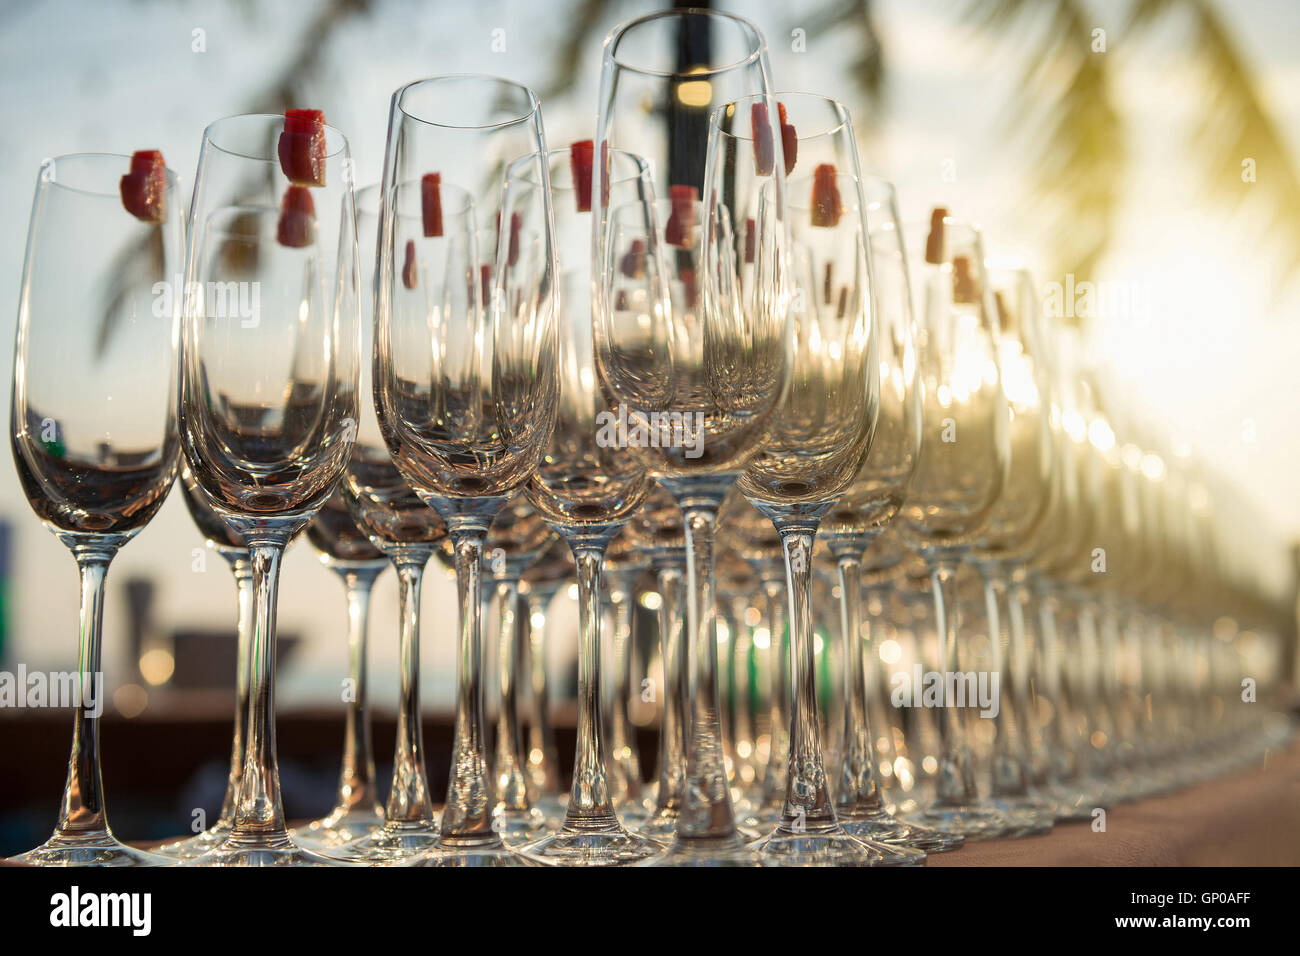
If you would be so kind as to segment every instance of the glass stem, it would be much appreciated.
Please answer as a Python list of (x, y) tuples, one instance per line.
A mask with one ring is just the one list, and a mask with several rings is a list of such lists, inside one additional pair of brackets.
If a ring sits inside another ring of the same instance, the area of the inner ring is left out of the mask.
[(104, 806), (99, 741), (99, 718), (103, 708), (103, 681), (101, 669), (102, 620), (107, 570), (118, 547), (77, 545), (72, 549), (80, 575), (79, 655), (76, 698), (74, 702), (74, 732), (66, 782), (60, 808), (55, 838), (81, 839), (111, 837)]
[[(964, 739), (963, 717), (954, 700), (945, 700), (939, 716), (941, 752), (936, 782), (936, 806), (963, 806), (978, 800), (972, 759)], [(951, 677), (959, 672), (958, 643), (957, 564), (940, 561), (931, 565), (931, 576), (936, 628), (939, 640), (940, 669), (945, 690), (954, 683)]]
[(765, 810), (774, 810), (784, 805), (789, 755), (790, 679), (789, 638), (786, 623), (786, 599), (784, 581), (778, 577), (769, 576), (762, 579), (769, 629), (769, 744), (763, 789)]
[(349, 568), (342, 573), (347, 599), (349, 624), (347, 641), (349, 661), (349, 687), (351, 692), (345, 717), (345, 736), (336, 807), (341, 810), (378, 810), (372, 742), (372, 735), (367, 694), (367, 655), (369, 612), (374, 581), (382, 571), (380, 566), (371, 568)]
[(609, 830), (621, 827), (613, 810), (607, 774), (607, 757), (603, 732), (599, 681), (602, 574), (603, 557), (607, 541), (575, 541), (571, 542), (575, 562), (579, 595), (580, 629), (578, 707), (574, 772), (564, 825), (565, 830)]
[(452, 529), (460, 606), (460, 625), (457, 666), (457, 701), (453, 754), (446, 803), (441, 822), (441, 842), (453, 844), (500, 842), (492, 826), (493, 794), (486, 756), (486, 742), (482, 678), (483, 660), (480, 595), (486, 525), (468, 524)]
[(528, 773), (537, 795), (554, 798), (559, 796), (558, 760), (553, 727), (550, 717), (550, 706), (546, 638), (547, 611), (557, 589), (549, 586), (539, 588), (534, 584), (528, 596), (529, 617), (528, 648), (532, 702), (532, 712), (529, 726)]
[(252, 564), (248, 557), (240, 556), (230, 561), (237, 588), (238, 606), (235, 686), (236, 700), (231, 759), (226, 791), (216, 826), (233, 827), (239, 786), (243, 771), (245, 725), (250, 694), (250, 675), (249, 670), (253, 615), (254, 594)]
[(1019, 739), (1019, 717), (1010, 701), (1014, 693), (1004, 695), (1002, 691), (1007, 682), (1015, 683), (1008, 670), (1012, 665), (1008, 648), (1004, 646), (1001, 608), (1000, 604), (1005, 589), (998, 578), (996, 568), (981, 566), (977, 568), (981, 579), (990, 651), (990, 672), (998, 681), (996, 693), (997, 712), (992, 718), (994, 730), (991, 776), (991, 793), (995, 796), (1023, 796), (1027, 793), (1028, 781), (1022, 761)]
[(1020, 731), (1022, 757), (1029, 783), (1035, 789), (1048, 781), (1048, 760), (1038, 719), (1039, 710), (1037, 702), (1038, 685), (1037, 672), (1041, 661), (1030, 638), (1025, 610), (1029, 598), (1028, 591), (1023, 585), (1013, 584), (1007, 588), (1011, 695), (1010, 699)]
[(506, 577), (497, 580), (496, 590), (499, 607), (499, 622), (498, 653), (500, 704), (497, 723), (494, 773), (499, 803), (503, 810), (528, 813), (531, 809), (524, 766), (526, 761), (518, 709), (518, 679), (520, 659), (523, 653), (519, 615), (520, 601), (517, 578)]
[(1052, 718), (1047, 730), (1049, 752), (1052, 756), (1051, 779), (1053, 783), (1062, 784), (1075, 779), (1079, 769), (1072, 738), (1074, 717), (1073, 703), (1062, 675), (1063, 659), (1061, 652), (1061, 638), (1057, 624), (1057, 600), (1047, 585), (1043, 584), (1037, 590), (1039, 618), (1042, 686), (1051, 708)]
[(882, 811), (879, 783), (876, 777), (875, 741), (869, 715), (863, 645), (868, 641), (863, 631), (861, 600), (861, 572), (860, 549), (851, 549), (837, 558), (840, 592), (841, 631), (844, 654), (842, 665), (844, 672), (843, 755), (836, 803), (838, 813), (843, 816), (868, 816)]
[(714, 577), (714, 543), (718, 502), (706, 498), (678, 500), (683, 512), (687, 544), (688, 595), (687, 616), (690, 638), (688, 656), (691, 678), (688, 686), (691, 700), (684, 800), (677, 827), (676, 842), (703, 840), (734, 841), (737, 837), (725, 765), (719, 713), (717, 674), (716, 603)]
[(434, 817), (425, 767), (419, 679), (419, 639), (421, 588), (424, 570), (431, 555), (429, 548), (404, 548), (390, 555), (398, 579), (399, 599), (399, 700), (392, 781), (385, 809), (387, 827), (422, 827), (431, 825)]
[(249, 542), (254, 592), (254, 615), (249, 664), (250, 678), (247, 734), (239, 796), (231, 840), (261, 844), (290, 842), (286, 832), (279, 780), (275, 736), (275, 706), (274, 701), (276, 616), (280, 563), (288, 536)]
[(688, 698), (687, 648), (684, 631), (683, 595), (685, 586), (684, 556), (655, 558), (655, 566), (660, 602), (658, 617), (664, 685), (663, 692), (659, 763), (659, 782), (655, 813), (678, 813), (682, 806), (686, 774), (686, 735), (685, 704)]
[[(619, 801), (639, 799), (641, 783), (639, 757), (634, 733), (628, 715), (632, 661), (632, 618), (636, 575), (624, 573), (611, 587), (612, 621), (611, 648), (613, 656), (613, 677), (608, 714), (610, 747), (612, 756), (611, 769), (615, 782), (615, 790)], [(615, 601), (612, 596), (616, 591), (622, 598)]]
[(778, 829), (787, 833), (827, 831), (837, 826), (835, 811), (829, 794), (822, 753), (816, 682), (814, 638), (811, 602), (812, 560), (816, 527), (814, 523), (810, 526), (779, 527), (785, 556), (790, 613), (792, 684), (793, 694), (790, 724), (790, 749), (784, 806)]

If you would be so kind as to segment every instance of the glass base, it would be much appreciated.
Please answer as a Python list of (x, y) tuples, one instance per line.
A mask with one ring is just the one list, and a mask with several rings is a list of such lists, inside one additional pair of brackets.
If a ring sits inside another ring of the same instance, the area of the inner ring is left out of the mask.
[(948, 833), (960, 834), (970, 841), (996, 838), (1005, 835), (1011, 828), (1010, 822), (994, 808), (982, 803), (973, 803), (964, 805), (935, 804), (914, 814), (911, 818), (923, 825)]
[(607, 866), (632, 864), (659, 854), (664, 848), (661, 842), (628, 832), (621, 827), (603, 830), (560, 830), (522, 848), (520, 852), (532, 860), (547, 865), (588, 866)]
[(550, 827), (545, 815), (534, 806), (526, 810), (507, 810), (500, 808), (493, 814), (492, 827), (507, 845), (526, 844), (542, 836)]
[(687, 867), (753, 867), (762, 865), (762, 856), (750, 846), (744, 837), (739, 834), (721, 839), (671, 839), (666, 850), (662, 853), (636, 864), (640, 866)]
[(1010, 829), (1002, 835), (1007, 838), (1018, 838), (1043, 835), (1051, 830), (1055, 822), (1055, 814), (1053, 809), (1041, 801), (1029, 796), (1019, 797), (994, 797), (989, 800), (990, 804), (1009, 821)]
[(313, 866), (346, 866), (350, 864), (300, 847), (284, 833), (276, 837), (257, 836), (243, 838), (233, 835), (220, 845), (201, 856), (178, 863), (181, 867), (290, 867)]
[(408, 859), (403, 865), (418, 867), (474, 868), (525, 867), (538, 865), (506, 846), (499, 836), (493, 834), (490, 838), (471, 841), (442, 840), (437, 845), (414, 857)]
[(230, 835), (233, 829), (233, 820), (220, 821), (212, 827), (194, 836), (154, 847), (150, 852), (165, 857), (171, 862), (193, 859), (221, 845)]
[(370, 809), (358, 809), (336, 808), (330, 815), (290, 831), (290, 836), (296, 842), (309, 849), (325, 849), (337, 847), (368, 837), (383, 827), (385, 823), (382, 814)]
[(416, 823), (389, 823), (367, 836), (348, 844), (323, 850), (330, 858), (346, 862), (375, 865), (387, 865), (398, 864), (432, 848), (441, 838), (436, 822), (426, 822)]
[(959, 834), (945, 832), (926, 826), (905, 822), (892, 816), (883, 809), (876, 813), (859, 816), (840, 815), (839, 824), (849, 835), (877, 842), (903, 845), (921, 850), (928, 854), (956, 850), (965, 844), (965, 837)]
[(822, 830), (797, 832), (779, 828), (753, 845), (765, 866), (918, 866), (925, 864), (926, 854), (922, 851), (904, 846), (874, 841), (850, 835), (836, 823), (834, 827)]
[(120, 842), (108, 830), (96, 833), (78, 836), (56, 834), (43, 844), (22, 854), (9, 858), (6, 862), (36, 866), (100, 866), (105, 867), (174, 865), (175, 859), (134, 848)]

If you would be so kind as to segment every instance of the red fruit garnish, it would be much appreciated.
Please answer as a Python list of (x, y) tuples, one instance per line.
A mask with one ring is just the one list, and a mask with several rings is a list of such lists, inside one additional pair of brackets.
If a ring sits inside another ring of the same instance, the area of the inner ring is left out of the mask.
[(798, 138), (794, 126), (787, 121), (787, 114), (784, 105), (778, 103), (779, 119), (783, 148), (784, 166), (787, 177), (792, 173), (797, 158)]
[(978, 290), (978, 284), (971, 268), (971, 260), (964, 256), (956, 256), (953, 260), (953, 303), (973, 303), (977, 300)]
[(756, 175), (761, 176), (771, 175), (774, 167), (774, 146), (772, 132), (770, 128), (768, 106), (763, 102), (757, 102), (751, 105), (751, 123), (755, 157)]
[(481, 305), (486, 308), (491, 297), (492, 279), (492, 265), (485, 263), (480, 265)]
[(301, 248), (312, 245), (315, 240), (315, 217), (314, 204), (309, 190), (305, 187), (297, 185), (290, 185), (283, 196), (277, 230), (277, 241), (284, 246), (294, 248)]
[(418, 283), (418, 270), (415, 252), (415, 245), (413, 240), (408, 240), (405, 247), (405, 257), (402, 272), (402, 281), (405, 288), (412, 290), (416, 288)]
[(843, 203), (837, 184), (835, 167), (831, 164), (821, 164), (816, 167), (814, 174), (811, 201), (811, 221), (813, 226), (830, 227), (837, 225), (843, 213)]
[(925, 262), (932, 264), (939, 264), (943, 262), (944, 241), (945, 235), (944, 221), (948, 216), (948, 210), (944, 207), (937, 207), (932, 210), (930, 222), (930, 228), (926, 243)]
[(572, 143), (570, 147), (570, 159), (573, 184), (576, 195), (576, 208), (578, 212), (590, 212), (592, 207), (592, 183), (594, 152), (594, 144), (592, 140), (583, 140)]
[(119, 189), (124, 209), (145, 223), (157, 224), (166, 221), (166, 186), (165, 163), (161, 152), (157, 150), (141, 150), (132, 154), (129, 172), (120, 178)]
[(628, 251), (622, 258), (620, 264), (620, 270), (622, 274), (630, 278), (643, 278), (645, 274), (646, 248), (643, 240), (636, 239), (631, 242)]
[(441, 174), (436, 172), (423, 175), (421, 182), (422, 216), (424, 237), (440, 237), (444, 235), (440, 188), (441, 184)]
[(745, 240), (744, 263), (751, 264), (755, 262), (756, 250), (756, 223), (754, 218), (750, 217), (746, 219), (745, 234)]
[(695, 187), (687, 185), (670, 185), (671, 215), (665, 226), (664, 237), (666, 244), (688, 249), (692, 243), (693, 233), (696, 220), (696, 206), (698, 202), (698, 194)]
[(507, 265), (512, 267), (517, 264), (520, 252), (520, 235), (522, 224), (522, 218), (521, 213), (511, 213), (510, 231), (507, 254)]
[(687, 308), (694, 308), (697, 301), (697, 293), (694, 268), (684, 267), (679, 270), (679, 278), (683, 284), (685, 303)]
[(326, 150), (324, 115), (322, 111), (290, 109), (285, 112), (284, 129), (278, 141), (278, 154), (282, 170), (287, 178), (296, 185), (311, 186), (324, 186), (326, 182), (325, 160)]

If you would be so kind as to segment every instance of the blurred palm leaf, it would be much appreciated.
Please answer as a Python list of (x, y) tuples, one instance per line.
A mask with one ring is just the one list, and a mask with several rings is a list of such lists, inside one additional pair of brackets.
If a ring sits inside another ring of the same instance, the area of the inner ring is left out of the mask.
[[(1203, 88), (1203, 104), (1200, 121), (1190, 134), (1188, 154), (1198, 163), (1208, 193), (1235, 206), (1252, 201), (1266, 217), (1266, 230), (1278, 244), (1279, 260), (1287, 278), (1295, 279), (1300, 272), (1300, 235), (1294, 224), (1300, 216), (1300, 176), (1282, 134), (1270, 116), (1252, 74), (1229, 29), (1209, 0), (1133, 0), (1128, 26), (1138, 31), (1149, 32), (1177, 17), (1191, 30), (1191, 54)], [(1242, 181), (1242, 163), (1246, 158), (1255, 159), (1258, 176), (1253, 184)]]

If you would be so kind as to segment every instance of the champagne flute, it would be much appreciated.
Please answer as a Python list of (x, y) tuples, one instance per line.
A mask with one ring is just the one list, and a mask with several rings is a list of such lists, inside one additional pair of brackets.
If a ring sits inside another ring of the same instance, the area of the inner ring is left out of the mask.
[[(1009, 467), (1008, 416), (998, 363), (998, 328), (985, 268), (981, 237), (975, 228), (934, 210), (917, 276), (919, 303), (918, 367), (922, 396), (923, 452), (899, 517), (904, 536), (928, 564), (945, 689), (953, 684), (946, 676), (958, 672), (957, 570), (961, 561), (986, 527), (1006, 481)], [(1007, 819), (980, 798), (956, 700), (946, 700), (939, 714), (941, 745), (934, 802), (915, 816), (919, 822), (973, 839), (999, 835), (1007, 829)]]
[[(880, 337), (879, 359), (880, 411), (871, 451), (854, 480), (824, 518), (821, 534), (837, 564), (840, 589), (841, 636), (844, 648), (844, 753), (835, 793), (837, 818), (847, 832), (874, 840), (901, 843), (930, 852), (960, 847), (964, 838), (894, 819), (885, 809), (881, 796), (876, 740), (870, 715), (880, 684), (867, 685), (867, 672), (875, 673), (876, 660), (862, 653), (875, 654), (879, 642), (873, 639), (874, 622), (863, 623), (861, 601), (864, 556), (898, 515), (921, 450), (920, 392), (917, 381), (916, 329), (911, 300), (908, 270), (894, 186), (869, 175), (862, 179)], [(781, 96), (786, 108), (800, 106), (799, 98)], [(879, 562), (873, 553), (873, 572)], [(806, 151), (801, 133), (800, 152)]]
[(999, 674), (1009, 690), (992, 721), (994, 729), (990, 801), (1015, 827), (1008, 835), (1023, 836), (1047, 833), (1054, 821), (1053, 808), (1034, 791), (1026, 750), (1025, 681), (1021, 679), (1023, 649), (1012, 628), (1004, 651), (1002, 621), (1011, 623), (1007, 598), (1012, 578), (1023, 574), (1023, 564), (1050, 514), (1058, 461), (1051, 420), (1054, 392), (1052, 357), (1035, 284), (1029, 272), (1022, 268), (989, 270), (999, 321), (998, 359), (1009, 416), (1008, 433), (1011, 456), (1007, 479), (987, 525), (969, 556), (979, 575), (988, 628), (992, 672)]
[[(642, 17), (616, 28), (605, 42), (596, 142), (646, 157), (652, 169), (656, 196), (669, 198), (667, 208), (640, 204), (606, 215), (609, 199), (599, 194), (593, 244), (601, 280), (597, 285), (597, 371), (607, 395), (644, 420), (691, 425), (690, 440), (671, 447), (630, 448), (683, 510), (688, 543), (688, 638), (694, 675), (685, 807), (677, 827), (672, 856), (683, 862), (717, 861), (732, 855), (752, 861), (735, 829), (719, 732), (713, 557), (716, 517), (727, 490), (753, 454), (768, 417), (788, 382), (784, 337), (786, 316), (780, 280), (784, 261), (783, 164), (765, 40), (752, 23), (731, 14), (701, 10), (671, 10)], [(649, 253), (649, 282), (622, 276), (619, 268), (637, 240)], [(748, 116), (718, 117), (725, 105), (755, 94), (765, 98)], [(758, 190), (768, 180), (778, 183), (767, 219), (758, 219)], [(645, 305), (622, 312), (618, 292), (644, 296)], [(737, 269), (737, 235), (744, 238)]]
[[(790, 289), (793, 354), (790, 389), (771, 421), (758, 452), (737, 484), (741, 492), (773, 525), (782, 540), (789, 604), (792, 704), (788, 766), (782, 812), (774, 830), (754, 845), (767, 861), (788, 865), (915, 865), (925, 861), (923, 851), (851, 837), (838, 823), (823, 761), (815, 669), (812, 594), (815, 537), (822, 520), (862, 469), (876, 430), (880, 402), (879, 343), (864, 195), (848, 112), (841, 104), (817, 96), (783, 94), (777, 98), (783, 116), (797, 133), (786, 135), (791, 251)], [(791, 168), (791, 142), (798, 142), (799, 165)], [(764, 204), (771, 199), (771, 183), (763, 191)]]
[(251, 639), (251, 615), (253, 603), (252, 572), (249, 552), (241, 537), (227, 525), (198, 492), (194, 478), (187, 465), (182, 465), (180, 477), (182, 493), (188, 512), (207, 542), (230, 566), (236, 582), (238, 601), (235, 680), (236, 700), (231, 760), (226, 789), (217, 822), (193, 837), (163, 844), (155, 848), (153, 852), (178, 859), (189, 859), (199, 856), (223, 842), (233, 828), (235, 807), (242, 770), (245, 728), (249, 697), (249, 646)]
[[(546, 864), (615, 865), (635, 862), (660, 851), (660, 843), (628, 832), (616, 816), (609, 780), (608, 745), (600, 689), (602, 571), (607, 548), (642, 502), (651, 485), (644, 467), (621, 446), (617, 429), (618, 413), (610, 410), (593, 368), (592, 264), (594, 148), (590, 141), (548, 154), (543, 172), (554, 194), (555, 247), (557, 254), (559, 388), (554, 432), (525, 491), (534, 507), (571, 549), (576, 567), (580, 602), (579, 701), (575, 767), (564, 822), (559, 830), (523, 848), (530, 857)], [(630, 202), (650, 194), (651, 187), (645, 160), (618, 150), (603, 150), (599, 186), (615, 202)], [(543, 185), (535, 167), (523, 167), (507, 185), (509, 206), (501, 216), (534, 206)], [(516, 270), (506, 279), (506, 296), (518, 295), (515, 283), (529, 280), (526, 274)], [(627, 271), (645, 271), (645, 265), (632, 261)]]
[[(439, 515), (415, 494), (399, 472), (386, 447), (375, 409), (372, 366), (364, 360), (360, 376), (360, 414), (353, 453), (341, 490), (347, 517), (393, 567), (398, 579), (399, 621), (399, 700), (392, 780), (380, 828), (338, 849), (336, 855), (351, 861), (391, 864), (403, 861), (435, 845), (440, 834), (427, 776), (420, 697), (420, 599), (425, 569), (434, 551), (446, 537), (446, 527)], [(447, 184), (441, 192), (443, 236), (412, 239), (410, 261), (400, 288), (394, 290), (398, 308), (419, 312), (434, 306), (468, 308), (472, 293), (463, 279), (473, 266), (474, 205), (469, 195)], [(378, 184), (357, 191), (359, 245), (372, 276), (378, 264), (377, 251), (381, 198)], [(423, 222), (417, 187), (410, 185), (400, 191), (393, 216), (402, 234), (418, 236)], [(365, 283), (362, 292), (362, 356), (374, 355), (374, 281)]]
[(330, 126), (321, 127), (322, 152), (313, 187), (290, 182), (285, 167), (299, 179), (302, 171), (280, 159), (276, 143), (287, 135), (285, 116), (247, 115), (218, 120), (205, 130), (192, 205), (186, 271), (187, 289), (227, 289), (226, 306), (233, 288), (252, 307), (231, 316), (220, 300), (187, 296), (182, 358), (182, 445), (199, 493), (248, 545), (253, 566), (256, 610), (252, 646), (251, 694), (244, 765), (234, 828), (225, 842), (190, 865), (327, 865), (332, 861), (298, 847), (286, 832), (276, 761), (274, 691), (275, 617), (281, 556), (291, 537), (306, 526), (333, 493), (349, 458), (356, 428), (359, 332), (357, 250), (349, 149), (346, 137)]
[(103, 709), (101, 653), (105, 577), (112, 558), (157, 512), (174, 481), (178, 460), (176, 416), (176, 338), (180, 291), (173, 286), (184, 242), (176, 179), (158, 154), (74, 154), (47, 160), (41, 166), (28, 234), (16, 334), (10, 443), (22, 490), (37, 517), (74, 554), (81, 581), (79, 660), (75, 674), (73, 744), (56, 829), (48, 841), (14, 860), (35, 865), (150, 865), (166, 860), (121, 844), (112, 834), (105, 812), (99, 752), (99, 716)]
[[(477, 215), (490, 222), (500, 210), (507, 166), (517, 163), (539, 169), (545, 150), (539, 101), (530, 89), (509, 81), (481, 75), (449, 75), (413, 82), (393, 95), (384, 171), (377, 290), (375, 397), (380, 426), (393, 461), (408, 485), (443, 518), (454, 546), (460, 607), (457, 665), (457, 713), (451, 773), (437, 845), (417, 860), (421, 866), (489, 866), (526, 864), (492, 828), (493, 793), (486, 752), (482, 681), (481, 582), (485, 538), (494, 517), (535, 469), (554, 421), (556, 389), (550, 191), (542, 168), (536, 206), (514, 210), (501, 220), (485, 309), (481, 269), (466, 269), (460, 276), (470, 301), (411, 302), (407, 262), (418, 256), (418, 245), (444, 230), (442, 192), (469, 192)], [(417, 185), (422, 230), (407, 231), (398, 213), (409, 188)], [(511, 285), (515, 299), (506, 298), (502, 282), (523, 272), (533, 285)], [(480, 263), (472, 230), (469, 263)]]

